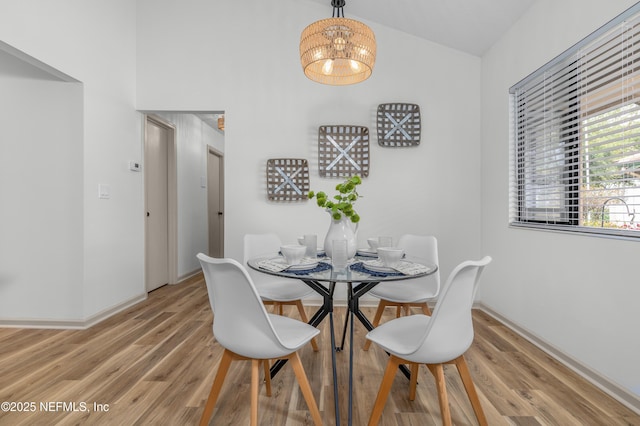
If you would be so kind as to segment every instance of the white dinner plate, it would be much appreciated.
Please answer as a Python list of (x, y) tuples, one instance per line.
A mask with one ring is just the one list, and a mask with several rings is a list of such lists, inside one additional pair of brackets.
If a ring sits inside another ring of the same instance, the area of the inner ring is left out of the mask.
[[(376, 259), (377, 260), (364, 261), (362, 262), (364, 268), (374, 272), (383, 272), (385, 273), (398, 272), (396, 269), (389, 267), (384, 266), (380, 260)], [(407, 262), (405, 261), (400, 261), (403, 262)]]
[(362, 256), (371, 257), (378, 257), (377, 250), (368, 248), (363, 248), (361, 249), (357, 249), (357, 254)]
[(296, 265), (289, 266), (287, 269), (290, 270), (295, 271), (312, 269), (318, 266), (318, 262), (316, 261), (309, 261), (303, 260), (302, 262)]

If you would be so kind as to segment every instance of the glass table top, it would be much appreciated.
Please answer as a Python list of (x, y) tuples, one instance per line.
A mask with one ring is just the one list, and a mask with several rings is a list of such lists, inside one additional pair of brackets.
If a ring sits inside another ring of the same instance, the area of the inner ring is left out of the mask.
[(404, 267), (410, 269), (418, 264), (424, 267), (414, 274), (404, 274), (395, 269), (385, 268), (369, 257), (361, 257), (357, 256), (343, 269), (334, 269), (329, 258), (319, 258), (313, 261), (305, 257), (305, 265), (281, 270), (272, 270), (268, 267), (275, 267), (279, 264), (285, 266), (282, 256), (274, 255), (251, 259), (247, 262), (249, 267), (264, 273), (277, 276), (307, 280), (334, 282), (372, 282), (393, 281), (416, 278), (432, 274), (437, 271), (437, 265), (429, 264), (416, 258), (406, 256), (402, 261)]

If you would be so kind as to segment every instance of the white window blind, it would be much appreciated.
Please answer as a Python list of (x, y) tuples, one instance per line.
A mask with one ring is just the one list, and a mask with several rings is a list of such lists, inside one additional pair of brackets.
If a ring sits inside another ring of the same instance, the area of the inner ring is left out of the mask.
[(640, 237), (640, 4), (630, 9), (510, 89), (513, 109), (512, 173), (510, 193), (511, 210), (510, 220), (513, 225), (543, 227)]

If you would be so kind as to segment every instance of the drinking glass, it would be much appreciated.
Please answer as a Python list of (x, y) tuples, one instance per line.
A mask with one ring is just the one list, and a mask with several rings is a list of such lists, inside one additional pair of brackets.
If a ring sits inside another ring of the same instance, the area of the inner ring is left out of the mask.
[(317, 236), (313, 234), (305, 234), (304, 237), (304, 245), (306, 246), (306, 250), (305, 257), (308, 257), (314, 259), (317, 257)]
[(348, 262), (347, 241), (348, 240), (343, 239), (339, 240), (332, 240), (332, 263), (334, 270), (338, 269), (338, 270), (346, 268)]

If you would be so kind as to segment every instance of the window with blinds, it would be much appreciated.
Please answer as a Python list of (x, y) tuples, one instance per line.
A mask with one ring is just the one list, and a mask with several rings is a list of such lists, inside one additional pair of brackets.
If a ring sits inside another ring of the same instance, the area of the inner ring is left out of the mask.
[(513, 113), (511, 200), (510, 220), (512, 225), (527, 226), (640, 237), (640, 3), (627, 11), (511, 88)]

